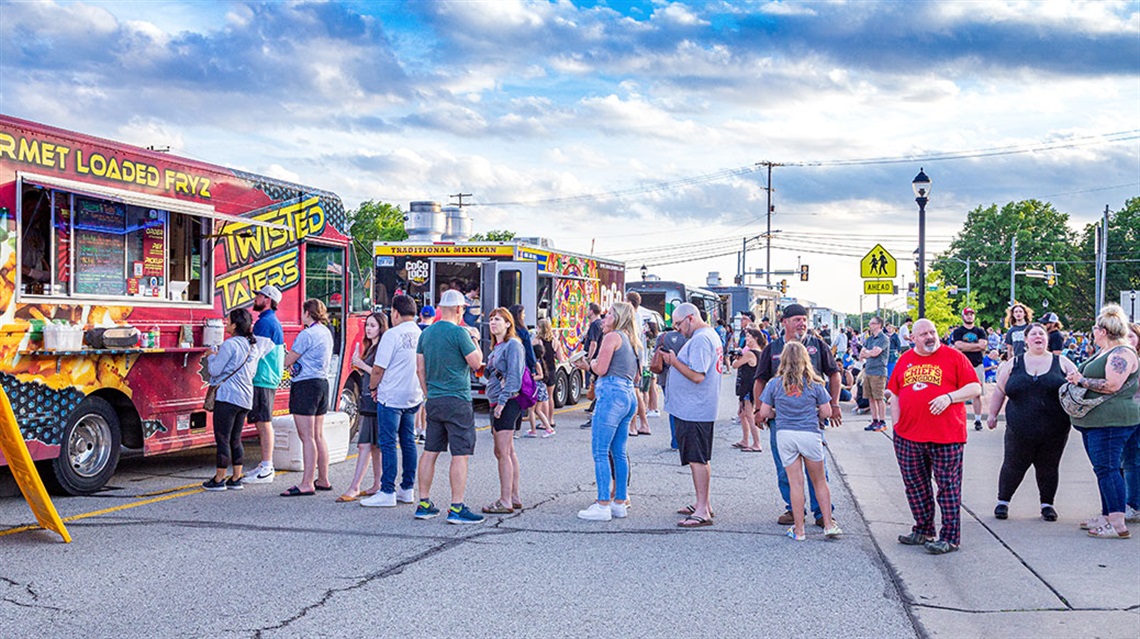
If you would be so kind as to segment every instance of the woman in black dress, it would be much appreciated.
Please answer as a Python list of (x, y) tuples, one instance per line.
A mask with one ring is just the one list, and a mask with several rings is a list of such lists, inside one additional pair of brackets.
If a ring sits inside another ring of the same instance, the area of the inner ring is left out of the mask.
[(988, 425), (991, 430), (997, 427), (997, 415), (1005, 404), (1007, 426), (1004, 441), (1004, 461), (999, 475), (998, 502), (993, 513), (998, 520), (1008, 518), (1010, 501), (1030, 466), (1034, 466), (1040, 497), (1041, 516), (1047, 521), (1056, 521), (1057, 513), (1053, 505), (1058, 485), (1058, 467), (1070, 432), (1070, 419), (1060, 405), (1058, 391), (1068, 373), (1077, 370), (1072, 361), (1048, 351), (1048, 333), (1042, 324), (1032, 323), (1025, 330), (1026, 353), (1003, 363), (998, 371), (996, 388), (990, 405)]

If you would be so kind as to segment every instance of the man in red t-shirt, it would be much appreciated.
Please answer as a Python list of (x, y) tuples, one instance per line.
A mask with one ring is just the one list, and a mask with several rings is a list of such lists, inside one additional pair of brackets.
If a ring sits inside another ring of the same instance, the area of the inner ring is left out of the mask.
[[(962, 352), (941, 345), (935, 325), (929, 320), (920, 318), (914, 325), (912, 336), (915, 347), (901, 355), (888, 383), (888, 390), (898, 399), (891, 404), (895, 451), (910, 508), (916, 522), (910, 534), (898, 536), (899, 543), (910, 545), (923, 545), (930, 554), (942, 554), (958, 550), (960, 542), (960, 516), (963, 449), (967, 434), (964, 402), (980, 395), (981, 387), (973, 367)], [(942, 528), (936, 541), (934, 522), (935, 508), (931, 480), (932, 475), (938, 486), (937, 500), (942, 516)]]

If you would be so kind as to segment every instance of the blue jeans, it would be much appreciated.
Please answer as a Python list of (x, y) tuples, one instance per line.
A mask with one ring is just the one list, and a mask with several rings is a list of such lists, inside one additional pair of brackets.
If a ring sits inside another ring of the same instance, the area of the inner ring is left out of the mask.
[(671, 437), (671, 441), (670, 446), (672, 450), (678, 450), (678, 443), (676, 437), (676, 432), (675, 417), (669, 414), (669, 418)]
[(1081, 434), (1085, 449), (1097, 478), (1102, 507), (1102, 515), (1113, 513), (1124, 512), (1126, 496), (1125, 482), (1121, 469), (1124, 456), (1125, 443), (1135, 436), (1138, 426), (1129, 427), (1110, 427), (1090, 428), (1076, 427)]
[(626, 379), (613, 376), (603, 376), (597, 380), (595, 387), (596, 404), (592, 418), (592, 453), (595, 469), (598, 501), (610, 501), (611, 459), (612, 455), (615, 486), (614, 499), (623, 500), (627, 499), (629, 464), (626, 447), (629, 425), (637, 409), (633, 383)]
[[(770, 447), (778, 474), (778, 486), (787, 511), (791, 511), (790, 486), (788, 475), (779, 455), (776, 439), (776, 431), (770, 422), (768, 428), (770, 435)], [(808, 480), (807, 484), (811, 510), (813, 515), (817, 519), (823, 516), (817, 500), (812, 482)], [(826, 464), (826, 456), (825, 459), (825, 478), (827, 477)], [(804, 476), (806, 477), (806, 466), (804, 466)], [(833, 504), (832, 508), (833, 514), (835, 509)]]
[(1126, 504), (1136, 510), (1140, 510), (1140, 425), (1137, 425), (1136, 429), (1130, 438), (1125, 442), (1122, 463), (1122, 471), (1125, 484)]
[(398, 438), (403, 473), (400, 488), (407, 491), (415, 486), (415, 475), (417, 464), (417, 448), (414, 436), (415, 416), (419, 409), (419, 405), (411, 408), (393, 408), (377, 405), (378, 440), (382, 463), (381, 491), (385, 493), (394, 493), (397, 470), (397, 440)]

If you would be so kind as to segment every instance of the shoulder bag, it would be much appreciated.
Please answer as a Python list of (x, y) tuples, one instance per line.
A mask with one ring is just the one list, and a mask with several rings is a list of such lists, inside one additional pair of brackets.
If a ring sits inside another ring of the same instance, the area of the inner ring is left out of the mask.
[[(1058, 389), (1059, 400), (1064, 411), (1070, 416), (1078, 419), (1084, 417), (1095, 408), (1115, 395), (1094, 393), (1092, 397), (1087, 396), (1089, 389), (1065, 381)], [(1127, 346), (1119, 346), (1116, 348), (1131, 348)], [(1106, 359), (1111, 352), (1105, 354)]]

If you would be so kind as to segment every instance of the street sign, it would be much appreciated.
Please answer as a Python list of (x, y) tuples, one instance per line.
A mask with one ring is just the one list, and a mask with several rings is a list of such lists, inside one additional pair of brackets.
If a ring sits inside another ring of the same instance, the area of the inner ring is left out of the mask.
[(877, 244), (860, 260), (860, 277), (868, 279), (873, 278), (893, 278), (897, 277), (897, 262), (895, 258), (889, 254), (881, 244)]
[(864, 280), (864, 294), (868, 295), (873, 294), (884, 294), (889, 295), (894, 294), (894, 286), (892, 280)]

